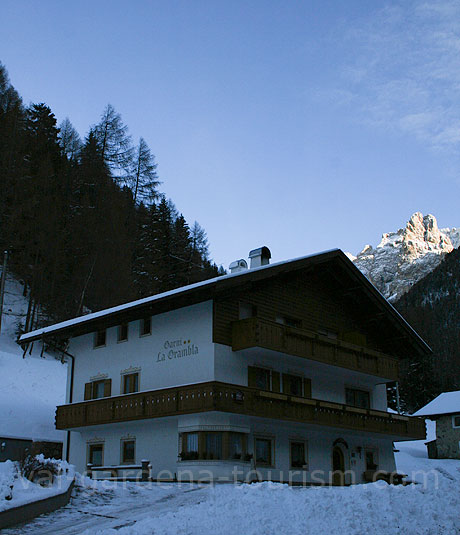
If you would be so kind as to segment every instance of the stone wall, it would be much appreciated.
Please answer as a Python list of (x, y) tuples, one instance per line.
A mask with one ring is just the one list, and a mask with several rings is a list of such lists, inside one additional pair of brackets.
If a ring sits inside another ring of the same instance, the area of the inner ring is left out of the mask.
[(438, 458), (451, 458), (460, 459), (460, 427), (454, 428), (453, 425), (453, 415), (446, 415), (444, 416), (440, 416), (436, 421), (436, 432), (437, 440), (436, 442)]

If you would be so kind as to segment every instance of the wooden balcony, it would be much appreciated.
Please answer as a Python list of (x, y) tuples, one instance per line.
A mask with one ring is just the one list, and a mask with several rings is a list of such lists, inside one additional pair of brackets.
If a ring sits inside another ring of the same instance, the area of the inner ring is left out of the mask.
[(59, 406), (56, 412), (56, 429), (68, 429), (119, 422), (155, 418), (210, 411), (227, 412), (251, 416), (341, 428), (350, 430), (386, 434), (395, 439), (425, 439), (425, 424), (423, 419), (411, 418), (380, 411), (356, 408), (340, 404), (306, 398), (302, 398), (219, 382), (208, 382), (189, 386), (150, 391)]
[(373, 375), (393, 381), (398, 380), (399, 367), (398, 360), (383, 353), (342, 341), (330, 339), (313, 332), (286, 326), (278, 323), (254, 318), (250, 318), (233, 322), (232, 329), (232, 351), (238, 351), (250, 348), (258, 347), (313, 360)]

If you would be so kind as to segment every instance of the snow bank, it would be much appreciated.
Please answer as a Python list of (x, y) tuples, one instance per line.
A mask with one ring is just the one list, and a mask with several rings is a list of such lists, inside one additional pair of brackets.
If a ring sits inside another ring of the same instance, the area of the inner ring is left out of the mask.
[[(7, 461), (0, 463), (0, 511), (20, 506), (65, 492), (75, 477), (74, 467), (63, 461), (50, 460), (58, 466), (59, 474), (54, 479), (53, 484), (48, 487), (44, 487), (36, 483), (31, 482), (20, 475), (17, 464), (11, 461)], [(37, 457), (43, 461), (44, 457), (41, 455)], [(12, 499), (4, 499), (10, 495)]]
[(460, 461), (429, 460), (417, 443), (400, 443), (401, 449), (397, 456), (397, 468), (419, 483), (406, 486), (391, 486), (381, 481), (376, 483), (349, 487), (323, 487), (297, 488), (275, 483), (264, 483), (249, 485), (222, 485), (206, 489), (205, 498), (199, 503), (186, 503), (175, 511), (151, 516), (117, 529), (93, 529), (85, 531), (85, 535), (165, 535), (180, 534), (195, 535), (208, 534), (231, 535), (238, 533), (244, 535), (296, 534), (303, 535), (323, 533), (361, 535), (365, 533), (419, 535), (455, 534), (460, 532)]

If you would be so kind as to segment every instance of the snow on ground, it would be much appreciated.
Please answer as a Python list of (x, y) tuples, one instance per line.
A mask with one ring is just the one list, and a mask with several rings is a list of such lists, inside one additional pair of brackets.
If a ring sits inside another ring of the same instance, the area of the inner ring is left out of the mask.
[(55, 533), (70, 535), (181, 535), (226, 535), (341, 534), (361, 535), (372, 533), (379, 535), (458, 535), (460, 531), (460, 460), (428, 460), (423, 441), (396, 444), (400, 451), (396, 454), (397, 468), (419, 483), (406, 486), (390, 486), (383, 482), (349, 487), (313, 487), (301, 488), (272, 483), (245, 485), (220, 484), (213, 487), (184, 484), (125, 484), (82, 479), (69, 505), (59, 511), (43, 516), (24, 526), (4, 531), (4, 535), (43, 535)]
[[(17, 464), (10, 461), (0, 463), (0, 511), (23, 505), (50, 497), (66, 491), (74, 478), (75, 474), (73, 467), (64, 461), (55, 461), (60, 470), (60, 474), (56, 475), (52, 485), (45, 487), (24, 478), (18, 473)], [(11, 495), (10, 499), (5, 499), (5, 495)], [(42, 462), (45, 459), (41, 455)]]
[(67, 375), (67, 366), (46, 353), (42, 359), (40, 355), (41, 347), (34, 343), (32, 354), (23, 359), (23, 351), (15, 342), (19, 322), (23, 321), (27, 307), (27, 301), (22, 295), (22, 284), (9, 277), (7, 279), (0, 342), (0, 436), (9, 436), (38, 439), (55, 440), (63, 440), (64, 432), (55, 430), (54, 423), (56, 406), (65, 402), (65, 394)]

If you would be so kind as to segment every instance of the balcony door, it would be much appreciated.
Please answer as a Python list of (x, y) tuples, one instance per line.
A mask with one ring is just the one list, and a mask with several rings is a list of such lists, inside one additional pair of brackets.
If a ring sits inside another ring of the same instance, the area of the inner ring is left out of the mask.
[(334, 446), (332, 452), (332, 485), (339, 485), (344, 486), (345, 458), (342, 449), (338, 446)]

